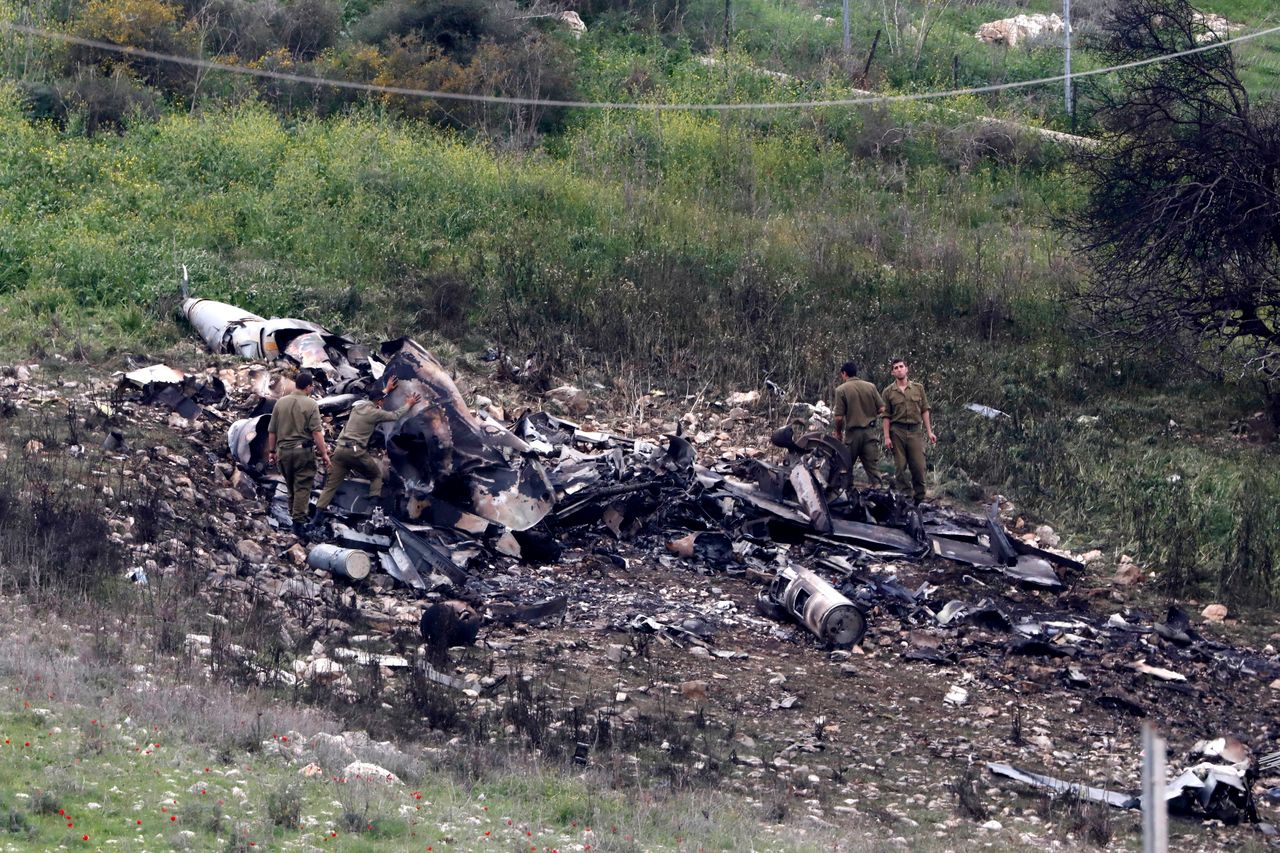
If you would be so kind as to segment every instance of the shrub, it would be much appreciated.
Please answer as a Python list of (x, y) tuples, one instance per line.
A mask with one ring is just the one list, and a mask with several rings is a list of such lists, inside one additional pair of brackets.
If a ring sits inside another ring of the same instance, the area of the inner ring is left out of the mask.
[(157, 98), (156, 94), (142, 87), (118, 68), (110, 77), (102, 77), (93, 69), (88, 69), (71, 87), (69, 99), (81, 122), (86, 135), (92, 136), (104, 129), (123, 131), (133, 119), (155, 119), (158, 115)]
[(222, 807), (217, 800), (210, 797), (204, 797), (191, 800), (184, 808), (184, 822), (205, 832), (215, 835), (221, 835), (226, 825), (226, 816)]
[(24, 110), (29, 119), (34, 122), (49, 121), (60, 127), (64, 125), (67, 117), (68, 105), (64, 94), (59, 87), (53, 84), (28, 81), (20, 81), (18, 87)]
[(302, 803), (302, 795), (301, 790), (297, 784), (290, 779), (279, 783), (267, 792), (267, 813), (271, 823), (275, 826), (293, 829), (299, 828), (301, 819)]
[(123, 571), (125, 556), (123, 549), (112, 541), (102, 506), (76, 487), (87, 472), (77, 465), (52, 465), (15, 455), (0, 464), (0, 590), (9, 585), (31, 593), (79, 597), (98, 589)]
[(0, 805), (0, 829), (14, 835), (20, 835), (33, 837), (37, 831), (30, 823), (25, 813), (20, 810)]
[(292, 0), (279, 8), (273, 22), (278, 38), (292, 55), (300, 59), (311, 59), (336, 43), (342, 24), (341, 7), (333, 0)]
[(44, 816), (56, 814), (61, 806), (59, 799), (56, 794), (48, 790), (37, 790), (31, 796), (29, 803), (30, 808), (35, 814)]
[(204, 43), (206, 50), (218, 55), (238, 57), (242, 61), (255, 60), (282, 44), (275, 25), (283, 12), (277, 0), (202, 0), (188, 4), (188, 12)]
[(486, 38), (504, 42), (512, 39), (516, 29), (510, 22), (510, 7), (504, 4), (490, 4), (475, 0), (391, 0), (375, 8), (356, 28), (355, 33), (360, 40), (372, 43), (387, 42), (396, 37), (416, 36), (426, 43), (435, 45), (450, 57), (463, 62), (469, 60), (471, 52)]
[[(180, 29), (179, 8), (167, 0), (90, 0), (73, 22), (71, 28), (73, 34), (89, 39), (161, 53), (191, 54), (191, 32)], [(149, 84), (170, 92), (185, 91), (194, 77), (194, 71), (186, 66), (143, 57), (125, 55), (84, 46), (73, 46), (67, 53), (71, 64), (67, 72), (73, 76), (86, 67), (96, 68), (99, 74), (113, 76), (119, 68), (127, 69)]]

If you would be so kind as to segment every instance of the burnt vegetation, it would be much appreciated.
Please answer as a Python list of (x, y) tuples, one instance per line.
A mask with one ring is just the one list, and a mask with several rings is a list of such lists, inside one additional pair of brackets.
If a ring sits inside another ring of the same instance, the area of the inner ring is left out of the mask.
[[(1153, 342), (1220, 377), (1247, 377), (1266, 385), (1268, 417), (1280, 426), (1280, 328), (1275, 321), (1280, 302), (1280, 185), (1280, 102), (1248, 92), (1231, 50), (1224, 48), (1186, 54), (1174, 60), (1130, 69), (1121, 73), (1118, 85), (1093, 85), (1094, 121), (1102, 133), (1101, 146), (1081, 149), (1078, 163), (1088, 184), (1088, 197), (1069, 225), (1090, 255), (1093, 275), (1079, 296), (1103, 335), (1120, 338), (1148, 354)], [(1223, 38), (1184, 0), (1142, 0), (1117, 6), (1097, 42), (1098, 53), (1110, 64), (1125, 64), (1201, 47)]]

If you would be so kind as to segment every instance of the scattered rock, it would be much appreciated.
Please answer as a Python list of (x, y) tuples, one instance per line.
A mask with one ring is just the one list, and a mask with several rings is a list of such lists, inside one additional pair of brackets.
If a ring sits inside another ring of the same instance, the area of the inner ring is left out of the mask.
[(360, 761), (349, 763), (344, 769), (342, 775), (348, 779), (357, 778), (367, 781), (378, 781), (390, 784), (400, 784), (401, 780), (394, 774), (379, 765)]
[(1052, 740), (1044, 734), (1039, 734), (1028, 738), (1028, 742), (1038, 747), (1047, 752), (1051, 752), (1054, 747)]
[(324, 684), (328, 684), (340, 681), (346, 676), (345, 669), (342, 664), (327, 658), (319, 658), (306, 665), (303, 675), (306, 680)]
[(576, 39), (580, 38), (587, 31), (587, 27), (577, 12), (570, 10), (567, 10), (556, 13), (553, 17), (557, 20), (566, 25)]
[(586, 415), (590, 408), (590, 402), (585, 392), (573, 385), (564, 385), (548, 391), (543, 398), (568, 415), (579, 417)]
[(1222, 622), (1226, 617), (1228, 613), (1226, 606), (1219, 604), (1211, 604), (1204, 608), (1201, 615), (1207, 622), (1217, 623)]
[(680, 683), (680, 691), (685, 698), (694, 701), (705, 701), (707, 698), (707, 692), (708, 686), (706, 681), (700, 680), (691, 680)]
[(745, 392), (736, 392), (729, 395), (726, 399), (726, 404), (731, 407), (751, 407), (757, 405), (760, 401), (761, 397), (760, 392), (756, 390)]
[(251, 563), (258, 564), (266, 563), (267, 556), (266, 552), (260, 545), (253, 541), (248, 539), (243, 539), (238, 542), (236, 546), (237, 553), (244, 559)]
[(1063, 32), (1064, 25), (1061, 17), (1055, 13), (1045, 14), (1019, 15), (982, 24), (975, 34), (975, 38), (985, 43), (1012, 47)]
[(1198, 44), (1208, 43), (1216, 39), (1223, 40), (1229, 38), (1232, 31), (1241, 29), (1241, 25), (1232, 23), (1220, 15), (1213, 13), (1206, 13), (1199, 11), (1194, 11), (1192, 15), (1193, 22), (1202, 25), (1206, 31), (1196, 34), (1195, 39)]
[(1113, 578), (1113, 584), (1122, 587), (1132, 587), (1138, 585), (1143, 580), (1143, 570), (1127, 555), (1123, 555)]

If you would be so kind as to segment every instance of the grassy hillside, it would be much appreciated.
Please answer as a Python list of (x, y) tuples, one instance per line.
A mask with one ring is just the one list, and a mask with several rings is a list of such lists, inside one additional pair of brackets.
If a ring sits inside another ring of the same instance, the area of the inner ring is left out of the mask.
[[(795, 399), (829, 395), (834, 365), (853, 355), (882, 383), (890, 355), (905, 355), (932, 389), (945, 439), (935, 458), (935, 486), (960, 497), (997, 490), (1090, 543), (1150, 560), (1174, 589), (1263, 602), (1280, 593), (1273, 556), (1280, 548), (1274, 513), (1280, 486), (1269, 452), (1240, 444), (1228, 428), (1256, 408), (1254, 390), (1225, 387), (1164, 363), (1157, 351), (1134, 357), (1101, 352), (1074, 323), (1064, 298), (1080, 277), (1079, 261), (1049, 223), (1075, 203), (1077, 190), (1062, 152), (1032, 136), (970, 121), (967, 115), (995, 112), (1062, 125), (1058, 91), (931, 105), (728, 114), (478, 110), (261, 87), (213, 74), (197, 82), (137, 65), (114, 77), (61, 78), (77, 60), (63, 49), (9, 37), (2, 56), (12, 83), (0, 97), (0, 343), (12, 357), (62, 352), (105, 361), (125, 351), (160, 351), (189, 333), (175, 318), (177, 267), (189, 265), (195, 291), (259, 311), (303, 316), (369, 338), (406, 333), (467, 350), (492, 344), (541, 355), (560, 371), (692, 387), (779, 383)], [(1020, 52), (981, 45), (971, 38), (978, 22), (1021, 11), (994, 6), (947, 6), (918, 57), (885, 44), (871, 81), (852, 81), (838, 67), (839, 30), (812, 18), (832, 7), (736, 3), (730, 51), (721, 49), (723, 4), (583, 9), (590, 31), (580, 42), (539, 21), (514, 30), (462, 3), (483, 37), (431, 47), (392, 35), (378, 10), (349, 4), (328, 48), (285, 56), (264, 51), (254, 62), (409, 85), (475, 85), (518, 93), (528, 83), (487, 75), (506, 53), (556, 71), (550, 93), (595, 99), (736, 102), (846, 96), (855, 83), (908, 89), (1054, 73), (1062, 56), (1049, 47)], [(856, 7), (860, 45), (885, 25), (879, 7)], [(1220, 3), (1227, 17), (1262, 24), (1271, 11)], [(1012, 418), (990, 423), (962, 409), (967, 401), (996, 406)], [(37, 95), (73, 91), (54, 109)], [(87, 6), (60, 23), (82, 27)], [(761, 68), (800, 75), (781, 80)], [(698, 60), (717, 49), (718, 65)], [(160, 35), (184, 38), (176, 24)]]

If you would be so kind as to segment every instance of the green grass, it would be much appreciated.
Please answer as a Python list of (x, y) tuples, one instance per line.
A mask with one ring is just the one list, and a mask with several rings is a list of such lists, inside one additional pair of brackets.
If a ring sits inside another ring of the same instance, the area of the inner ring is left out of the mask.
[[(1036, 282), (1032, 271), (1050, 261), (1052, 248), (1018, 222), (1048, 183), (1032, 168), (1006, 167), (1024, 174), (993, 207), (990, 184), (1007, 168), (976, 153), (959, 168), (928, 162), (928, 150), (945, 146), (958, 163), (970, 157), (967, 140), (945, 129), (912, 131), (891, 115), (835, 116), (832, 131), (817, 133), (792, 117), (769, 122), (686, 115), (589, 118), (556, 144), (558, 162), (510, 157), (370, 116), (287, 128), (263, 110), (247, 107), (200, 116), (173, 116), (120, 137), (79, 138), (28, 125), (11, 105), (0, 138), (0, 221), (7, 223), (0, 249), (11, 270), (0, 319), (11, 346), (41, 347), (71, 338), (91, 339), (99, 349), (171, 341), (184, 332), (171, 322), (177, 265), (190, 266), (196, 291), (266, 313), (303, 313), (319, 322), (383, 335), (425, 326), (556, 350), (558, 340), (666, 370), (696, 347), (714, 354), (743, 333), (762, 342), (762, 353), (733, 372), (794, 380), (817, 367), (818, 353), (790, 353), (795, 331), (817, 304), (846, 304), (868, 318), (900, 302), (902, 276), (938, 279), (945, 311), (975, 311), (989, 296), (985, 274), (964, 256), (984, 243), (986, 270), (1008, 269), (1023, 285), (1009, 304), (1032, 306), (1053, 296)], [(849, 164), (850, 150), (874, 147), (879, 155)], [(819, 339), (841, 332), (843, 323), (813, 330)]]

